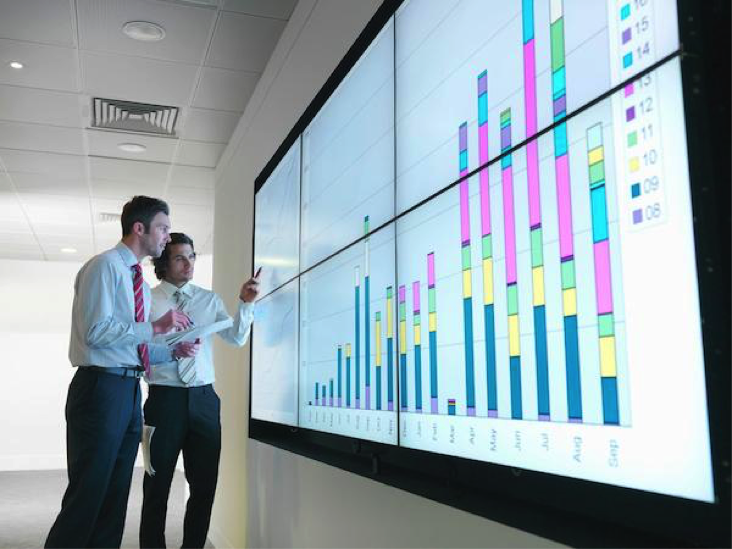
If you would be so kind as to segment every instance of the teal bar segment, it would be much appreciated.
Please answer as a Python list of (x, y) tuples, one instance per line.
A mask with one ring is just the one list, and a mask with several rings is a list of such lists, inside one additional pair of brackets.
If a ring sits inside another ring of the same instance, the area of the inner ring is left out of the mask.
[(608, 224), (606, 204), (606, 199), (605, 184), (591, 190), (592, 223), (593, 237), (593, 242), (599, 242), (608, 238)]
[(567, 153), (568, 148), (567, 139), (566, 122), (564, 122), (555, 127), (554, 135), (555, 157), (561, 156)]
[(533, 0), (522, 0), (523, 42), (524, 44), (534, 38), (534, 11)]

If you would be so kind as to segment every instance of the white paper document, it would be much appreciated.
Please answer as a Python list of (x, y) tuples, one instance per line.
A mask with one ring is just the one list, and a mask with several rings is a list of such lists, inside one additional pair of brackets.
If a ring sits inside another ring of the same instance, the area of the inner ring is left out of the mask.
[(230, 318), (228, 319), (205, 325), (192, 327), (182, 331), (174, 332), (160, 336), (155, 339), (162, 340), (169, 347), (173, 347), (179, 343), (184, 342), (192, 342), (199, 338), (204, 338), (210, 335), (226, 329), (233, 325), (233, 320)]
[(143, 460), (145, 472), (150, 476), (154, 476), (155, 472), (151, 463), (151, 455), (150, 448), (151, 440), (155, 430), (155, 426), (143, 425), (142, 439), (141, 444), (142, 446)]

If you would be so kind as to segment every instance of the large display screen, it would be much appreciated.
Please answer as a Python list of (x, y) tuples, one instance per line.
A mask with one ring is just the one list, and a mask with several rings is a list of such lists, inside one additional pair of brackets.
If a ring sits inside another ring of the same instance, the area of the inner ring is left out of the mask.
[[(252, 417), (276, 416), (260, 407), (270, 379), (298, 395), (295, 424), (303, 428), (707, 502), (715, 501), (676, 12), (674, 3), (657, 0), (449, 2), (405, 1), (292, 146), (301, 149), (302, 180), (271, 176), (258, 191), (255, 262), (273, 255), (259, 236), (272, 228), (261, 224), (287, 209), (289, 220), (302, 219), (302, 231), (290, 230), (286, 255), (300, 249), (294, 287), (269, 289), (267, 311), (274, 335), (265, 353), (254, 330)], [(296, 212), (276, 201), (301, 193), (303, 201)], [(286, 363), (278, 380), (267, 374)], [(296, 156), (291, 150), (279, 163), (285, 166)], [(260, 194), (270, 192), (277, 200), (259, 201)], [(280, 322), (278, 312), (298, 315)]]

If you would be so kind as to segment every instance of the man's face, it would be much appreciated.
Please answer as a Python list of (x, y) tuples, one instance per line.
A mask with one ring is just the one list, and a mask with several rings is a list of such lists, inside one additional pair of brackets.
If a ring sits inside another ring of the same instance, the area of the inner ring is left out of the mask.
[(166, 245), (170, 240), (169, 231), (170, 233), (170, 221), (168, 215), (160, 212), (151, 220), (149, 231), (142, 235), (142, 240), (144, 244), (147, 254), (155, 258), (161, 255)]
[(165, 279), (172, 284), (179, 286), (189, 281), (193, 278), (196, 255), (190, 244), (174, 244), (169, 247), (169, 254)]

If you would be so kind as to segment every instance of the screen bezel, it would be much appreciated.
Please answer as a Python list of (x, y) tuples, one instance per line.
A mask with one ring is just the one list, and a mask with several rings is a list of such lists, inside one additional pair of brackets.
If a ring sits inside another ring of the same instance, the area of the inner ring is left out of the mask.
[[(638, 490), (383, 444), (251, 418), (251, 381), (249, 400), (249, 438), (292, 452), (428, 498), (563, 543), (586, 546), (657, 545), (729, 545), (730, 484), (729, 475), (730, 445), (730, 398), (729, 183), (729, 166), (720, 161), (729, 150), (729, 127), (725, 129), (723, 119), (711, 116), (716, 99), (729, 98), (729, 82), (724, 78), (721, 91), (715, 86), (716, 96), (704, 88), (718, 64), (715, 55), (725, 58), (729, 68), (729, 48), (719, 47), (718, 39), (729, 20), (702, 9), (691, 0), (678, 0), (680, 50), (668, 57), (680, 57), (698, 275), (715, 498), (712, 504)], [(293, 144), (297, 140), (404, 0), (385, 0), (255, 180), (255, 195)], [(584, 106), (583, 110), (608, 96), (608, 92)], [(666, 58), (640, 74), (666, 62)], [(250, 376), (253, 375), (250, 344)], [(710, 145), (714, 134), (717, 148)]]

